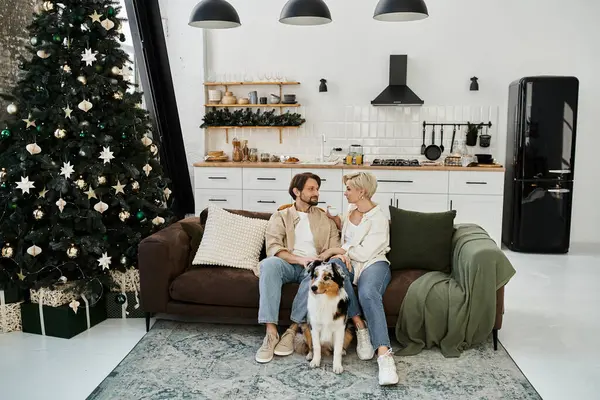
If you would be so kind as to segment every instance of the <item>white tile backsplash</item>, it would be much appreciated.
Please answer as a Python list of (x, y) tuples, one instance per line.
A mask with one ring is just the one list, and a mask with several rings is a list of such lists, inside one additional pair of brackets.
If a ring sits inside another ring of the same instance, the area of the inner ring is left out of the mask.
[[(359, 144), (363, 146), (366, 160), (370, 161), (376, 158), (423, 158), (420, 154), (423, 130), (422, 121), (441, 123), (492, 122), (493, 126), (488, 130), (492, 137), (491, 147), (487, 148), (474, 147), (468, 148), (471, 153), (488, 153), (495, 154), (499, 145), (497, 132), (499, 112), (499, 106), (457, 106), (449, 105), (414, 107), (376, 107), (370, 106), (345, 106), (328, 114), (332, 117), (344, 118), (343, 120), (323, 121), (310, 120), (311, 111), (310, 107), (301, 107), (290, 111), (302, 113), (308, 121), (301, 129), (285, 129), (283, 133), (283, 143), (279, 144), (279, 134), (277, 130), (230, 129), (229, 134), (230, 141), (235, 137), (249, 140), (249, 148), (257, 148), (259, 153), (266, 153), (282, 155), (296, 155), (305, 160), (313, 160), (320, 156), (321, 135), (326, 134), (325, 155), (329, 154), (332, 148), (340, 146), (345, 154), (351, 144)], [(208, 150), (221, 150), (231, 154), (231, 143), (226, 143), (224, 131), (210, 131), (206, 136), (205, 142)], [(444, 128), (444, 156), (450, 153), (453, 128), (449, 126)], [(427, 127), (425, 145), (431, 144), (431, 127)], [(465, 132), (464, 128), (457, 131), (456, 140), (464, 140)], [(440, 128), (436, 127), (436, 144), (440, 145)]]

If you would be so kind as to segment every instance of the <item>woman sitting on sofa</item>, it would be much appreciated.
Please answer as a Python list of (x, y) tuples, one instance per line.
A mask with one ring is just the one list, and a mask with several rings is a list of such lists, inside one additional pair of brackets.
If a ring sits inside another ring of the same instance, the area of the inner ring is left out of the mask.
[(392, 385), (399, 381), (392, 352), (382, 298), (391, 280), (391, 273), (386, 254), (389, 250), (389, 221), (381, 208), (371, 200), (377, 189), (377, 179), (372, 173), (358, 172), (343, 176), (343, 180), (346, 190), (344, 194), (350, 204), (348, 212), (341, 217), (328, 215), (342, 231), (341, 248), (330, 248), (319, 257), (323, 259), (341, 259), (346, 265), (354, 284), (358, 286), (358, 299), (367, 322), (371, 343), (377, 351), (379, 370), (379, 385)]

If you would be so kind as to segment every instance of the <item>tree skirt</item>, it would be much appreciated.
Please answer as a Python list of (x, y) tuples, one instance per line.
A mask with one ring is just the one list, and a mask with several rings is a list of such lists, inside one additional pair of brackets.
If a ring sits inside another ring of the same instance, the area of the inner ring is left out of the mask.
[(332, 358), (325, 356), (320, 369), (311, 369), (303, 356), (296, 354), (286, 357), (275, 357), (269, 364), (257, 364), (253, 358), (264, 337), (264, 327), (254, 326), (220, 325), (178, 322), (159, 320), (152, 329), (91, 395), (88, 399), (123, 399), (127, 398), (166, 399), (325, 399), (333, 398), (348, 399), (471, 399), (541, 399), (502, 346), (495, 352), (490, 342), (466, 351), (458, 358), (444, 358), (438, 350), (426, 350), (417, 356), (396, 358), (400, 381), (399, 385), (384, 387), (377, 385), (377, 360), (361, 361), (356, 357), (354, 340), (347, 355), (343, 359), (344, 371), (340, 376), (332, 373)]

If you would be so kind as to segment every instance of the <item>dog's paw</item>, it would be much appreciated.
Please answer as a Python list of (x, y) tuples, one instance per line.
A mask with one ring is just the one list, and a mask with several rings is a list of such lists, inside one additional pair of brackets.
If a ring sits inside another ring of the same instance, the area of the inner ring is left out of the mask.
[(313, 359), (313, 355), (312, 351), (308, 351), (310, 352), (306, 355), (306, 359), (307, 361), (311, 361)]
[(336, 374), (341, 374), (343, 371), (344, 370), (342, 364), (334, 364), (333, 367), (333, 372)]
[(312, 368), (316, 368), (320, 367), (320, 360), (315, 358), (316, 359), (313, 359), (310, 363), (310, 367)]
[(346, 349), (343, 349), (341, 354), (343, 355), (341, 356), (346, 356), (347, 354)]

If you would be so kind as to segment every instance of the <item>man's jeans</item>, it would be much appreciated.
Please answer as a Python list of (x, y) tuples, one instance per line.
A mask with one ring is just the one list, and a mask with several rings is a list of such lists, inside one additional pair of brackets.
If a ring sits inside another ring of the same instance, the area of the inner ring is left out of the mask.
[[(258, 322), (262, 324), (269, 323), (277, 324), (279, 313), (281, 297), (281, 291), (283, 284), (290, 283), (300, 283), (301, 285), (294, 300), (292, 308), (291, 320), (297, 323), (301, 323), (305, 321), (307, 313), (308, 292), (311, 278), (302, 265), (293, 265), (278, 257), (270, 257), (260, 262), (260, 269), (259, 288), (260, 292), (259, 313)], [(360, 314), (360, 308), (354, 290), (347, 290), (349, 301), (348, 317), (351, 318)], [(346, 288), (352, 288), (352, 282), (354, 275), (348, 271), (344, 263), (337, 259), (332, 261), (341, 267), (345, 276), (345, 280), (344, 284)]]

